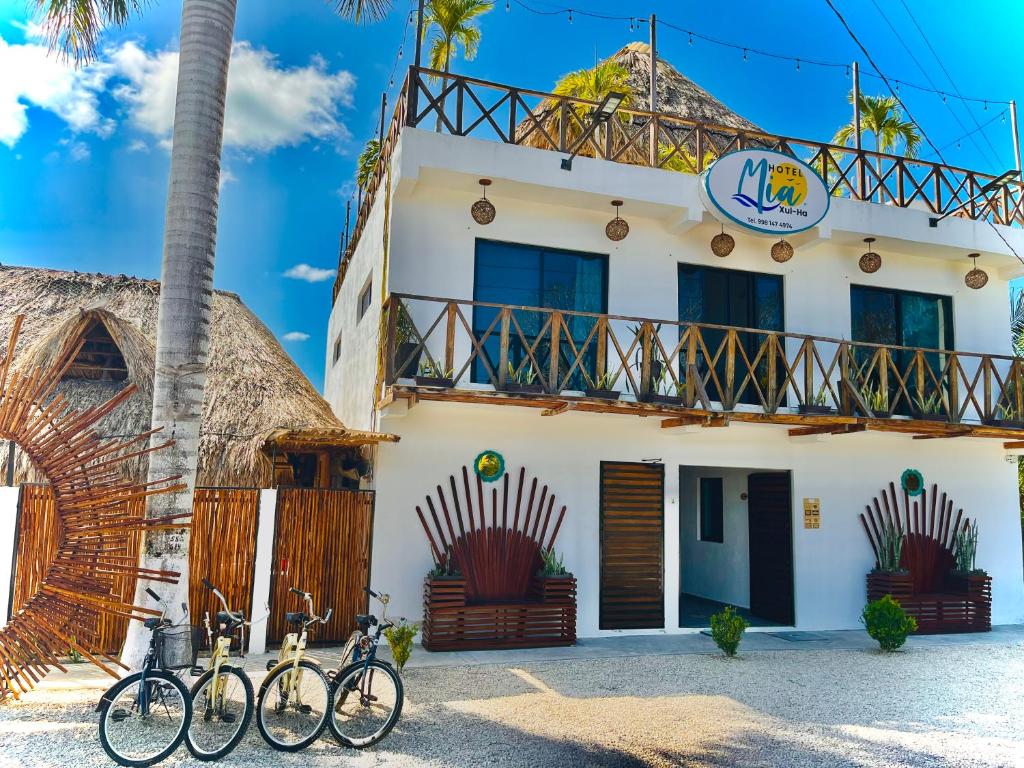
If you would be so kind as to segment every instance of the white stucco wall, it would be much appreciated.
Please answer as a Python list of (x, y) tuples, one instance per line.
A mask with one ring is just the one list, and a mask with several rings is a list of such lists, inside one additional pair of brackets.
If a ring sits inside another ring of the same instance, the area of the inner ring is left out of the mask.
[[(487, 447), (502, 452), (512, 472), (522, 466), (548, 484), (568, 510), (556, 547), (579, 580), (579, 635), (607, 634), (598, 631), (599, 465), (601, 460), (634, 461), (659, 458), (665, 465), (665, 631), (677, 632), (679, 580), (679, 465), (791, 470), (793, 485), (793, 531), (796, 626), (801, 629), (856, 628), (865, 597), (865, 576), (874, 559), (857, 516), (879, 491), (909, 466), (921, 470), (929, 484), (935, 482), (980, 523), (978, 564), (993, 575), (993, 620), (997, 623), (1024, 623), (1024, 589), (1015, 464), (1005, 462), (999, 441), (972, 439), (913, 441), (908, 435), (865, 433), (830, 437), (822, 441), (789, 438), (786, 427), (736, 424), (727, 428), (682, 432), (661, 428), (658, 419), (576, 413), (544, 418), (535, 410), (508, 407), (421, 402), (408, 412), (383, 418), (382, 429), (402, 434), (402, 441), (379, 450), (371, 583), (392, 594), (394, 615), (421, 616), (422, 580), (431, 563), (427, 541), (414, 511), (428, 493)], [(802, 498), (820, 497), (822, 509), (820, 530), (802, 528)]]
[(9, 609), (10, 591), (15, 550), (15, 536), (17, 524), (18, 507), (20, 488), (16, 486), (0, 486), (0, 627), (6, 624)]
[[(680, 529), (681, 583), (683, 592), (741, 607), (748, 608), (750, 595), (749, 538), (747, 502), (742, 496), (747, 492), (747, 480), (750, 470), (715, 467), (687, 467), (680, 468)], [(723, 539), (722, 543), (701, 540), (699, 527), (700, 511), (700, 478), (717, 478), (723, 479)]]

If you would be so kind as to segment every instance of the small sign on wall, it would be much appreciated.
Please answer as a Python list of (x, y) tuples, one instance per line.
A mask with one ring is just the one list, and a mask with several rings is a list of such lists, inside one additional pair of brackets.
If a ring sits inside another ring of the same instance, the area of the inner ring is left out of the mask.
[(805, 497), (803, 500), (804, 524), (804, 529), (820, 529), (820, 498), (811, 498)]

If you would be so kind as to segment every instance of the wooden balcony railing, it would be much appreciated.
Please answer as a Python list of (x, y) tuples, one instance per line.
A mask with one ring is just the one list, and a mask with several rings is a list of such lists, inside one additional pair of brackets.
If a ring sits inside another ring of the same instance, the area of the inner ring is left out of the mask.
[(830, 416), (876, 420), (903, 417), (930, 425), (983, 425), (1003, 430), (1024, 429), (1024, 359), (1009, 356), (851, 342), (847, 340), (763, 330), (455, 300), (393, 293), (385, 304), (387, 331), (383, 344), (386, 385), (407, 384), (454, 390), (493, 390), (531, 394), (542, 400), (567, 396), (607, 400), (624, 394), (623, 402), (636, 401), (709, 413), (799, 414), (817, 419)]
[[(614, 119), (584, 140), (579, 154), (623, 163), (698, 174), (723, 154), (745, 148), (768, 148), (799, 158), (817, 170), (834, 195), (900, 207), (918, 207), (935, 214), (950, 212), (960, 217), (1010, 226), (1024, 226), (1024, 186), (1019, 179), (982, 191), (996, 176), (947, 165), (832, 144), (695, 122), (668, 114), (619, 108)], [(576, 148), (598, 103), (411, 66), (393, 114), (377, 166), (366, 187), (347, 250), (340, 256), (335, 298), (349, 260), (360, 238), (402, 128), (408, 126), (570, 154)]]

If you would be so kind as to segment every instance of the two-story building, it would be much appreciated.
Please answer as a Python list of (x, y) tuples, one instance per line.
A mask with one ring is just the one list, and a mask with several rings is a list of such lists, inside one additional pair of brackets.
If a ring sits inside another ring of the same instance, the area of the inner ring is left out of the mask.
[[(859, 515), (912, 468), (979, 526), (977, 564), (993, 577), (993, 622), (1024, 622), (1020, 512), (1015, 453), (1024, 443), (1022, 363), (1011, 355), (1008, 281), (1024, 273), (1024, 190), (1019, 180), (825, 143), (770, 135), (742, 125), (707, 124), (689, 116), (599, 104), (412, 68), (340, 265), (328, 335), (326, 398), (345, 425), (400, 435), (401, 442), (377, 447), (373, 476), (376, 498), (371, 583), (392, 593), (394, 612), (412, 618), (422, 614), (423, 579), (433, 559), (415, 508), (487, 448), (502, 454), (507, 468), (541, 478), (567, 507), (556, 548), (578, 580), (580, 636), (622, 631), (692, 631), (723, 603), (741, 607), (755, 625), (819, 629), (856, 628), (865, 599), (865, 575), (876, 561)], [(659, 61), (661, 81), (681, 76)]]

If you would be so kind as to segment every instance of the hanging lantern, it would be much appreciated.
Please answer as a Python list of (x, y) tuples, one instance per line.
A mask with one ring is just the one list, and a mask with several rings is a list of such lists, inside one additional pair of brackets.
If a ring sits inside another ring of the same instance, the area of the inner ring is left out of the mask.
[(871, 245), (876, 239), (872, 237), (868, 237), (863, 239), (869, 249), (859, 258), (859, 266), (862, 271), (869, 274), (877, 272), (880, 268), (882, 263), (881, 256), (873, 251)]
[(734, 250), (735, 244), (734, 238), (730, 235), (724, 232), (724, 225), (721, 232), (713, 237), (711, 241), (711, 249), (714, 255), (723, 258), (727, 256)]
[(615, 218), (608, 222), (605, 229), (606, 235), (611, 241), (621, 241), (629, 234), (629, 226), (627, 222), (619, 216), (619, 207), (623, 205), (623, 200), (613, 200), (610, 204), (616, 208)]
[(784, 263), (790, 260), (794, 254), (794, 249), (786, 240), (781, 239), (776, 243), (772, 245), (771, 252), (771, 256), (773, 260), (779, 263)]
[(471, 208), (471, 215), (475, 222), (482, 225), (490, 224), (494, 219), (496, 214), (496, 210), (494, 206), (486, 197), (486, 189), (493, 182), (489, 179), (484, 178), (479, 180), (483, 194), (482, 198), (474, 202)]
[(972, 253), (967, 257), (973, 259), (973, 268), (965, 275), (965, 283), (969, 288), (977, 290), (985, 286), (988, 281), (988, 276), (986, 272), (976, 266), (976, 261), (980, 254), (978, 253)]

